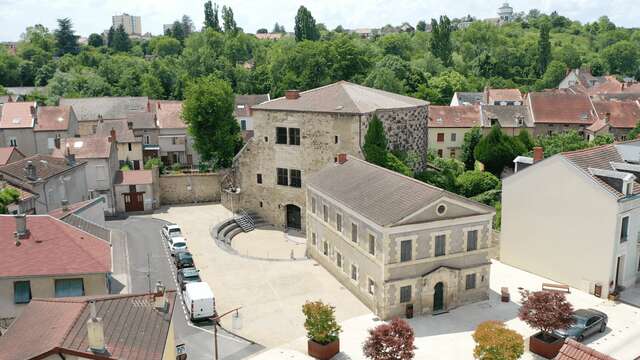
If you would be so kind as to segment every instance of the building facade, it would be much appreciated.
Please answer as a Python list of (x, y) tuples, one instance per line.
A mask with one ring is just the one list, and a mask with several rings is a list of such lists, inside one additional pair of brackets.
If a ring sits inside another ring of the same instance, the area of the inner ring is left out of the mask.
[(135, 35), (142, 36), (141, 21), (141, 16), (136, 16), (130, 15), (126, 13), (121, 14), (123, 15), (116, 15), (112, 16), (112, 25), (115, 31), (121, 24), (128, 35)]
[(464, 135), (474, 127), (481, 127), (482, 125), (479, 106), (475, 105), (473, 106), (429, 106), (429, 117), (428, 121), (429, 133), (428, 144), (429, 150), (434, 151), (437, 156), (441, 158), (459, 158), (462, 153), (461, 147), (464, 141)]

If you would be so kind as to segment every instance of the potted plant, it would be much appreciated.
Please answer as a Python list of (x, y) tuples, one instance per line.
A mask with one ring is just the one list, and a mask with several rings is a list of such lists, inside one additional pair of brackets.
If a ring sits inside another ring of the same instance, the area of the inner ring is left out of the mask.
[(474, 358), (481, 360), (492, 360), (496, 359), (511, 360), (517, 360), (524, 354), (524, 340), (522, 336), (515, 331), (507, 328), (502, 322), (496, 321), (486, 321), (478, 325), (472, 336), (476, 344), (474, 351)]
[(573, 307), (566, 299), (565, 294), (558, 292), (540, 291), (534, 292), (522, 291), (522, 305), (519, 311), (519, 318), (533, 328), (541, 330), (530, 337), (529, 348), (530, 351), (546, 358), (551, 359), (557, 355), (564, 342), (564, 339), (553, 334), (553, 331), (569, 327), (574, 322), (573, 315)]
[(410, 325), (404, 320), (395, 318), (388, 324), (384, 323), (369, 330), (369, 336), (363, 345), (363, 352), (366, 357), (373, 360), (409, 360), (414, 358), (414, 332)]
[(339, 341), (338, 335), (341, 329), (336, 320), (334, 314), (335, 308), (319, 301), (307, 302), (303, 305), (303, 312), (306, 318), (304, 325), (307, 332), (308, 342), (308, 354), (313, 357), (322, 360), (328, 360), (340, 352)]

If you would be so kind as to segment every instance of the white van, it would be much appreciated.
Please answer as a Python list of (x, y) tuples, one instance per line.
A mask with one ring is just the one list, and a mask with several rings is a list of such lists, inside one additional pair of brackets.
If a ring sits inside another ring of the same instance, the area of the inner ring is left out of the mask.
[(185, 289), (182, 294), (186, 308), (191, 320), (193, 321), (215, 317), (215, 301), (212, 290), (206, 282), (195, 282), (186, 284)]

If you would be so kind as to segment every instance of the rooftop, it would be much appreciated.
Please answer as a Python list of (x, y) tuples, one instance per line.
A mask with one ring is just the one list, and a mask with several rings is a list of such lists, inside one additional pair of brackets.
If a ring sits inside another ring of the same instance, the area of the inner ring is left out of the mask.
[(22, 158), (26, 157), (15, 147), (0, 147), (0, 166), (5, 165), (10, 161), (11, 157), (14, 153), (15, 152)]
[(470, 128), (476, 126), (481, 126), (480, 108), (476, 105), (470, 106), (438, 106), (430, 105), (429, 108), (428, 127), (439, 128), (437, 127), (450, 128)]
[(557, 356), (553, 360), (615, 360), (613, 357), (606, 355), (595, 350), (591, 348), (572, 339), (568, 338), (565, 342)]
[(517, 89), (487, 89), (488, 104), (493, 104), (500, 101), (518, 101), (522, 102), (523, 100), (521, 92)]
[(457, 97), (460, 105), (474, 105), (479, 104), (483, 102), (484, 94), (483, 92), (458, 92), (454, 93), (454, 97)]
[(138, 185), (151, 184), (153, 181), (153, 175), (152, 170), (129, 170), (127, 171), (118, 171), (116, 174), (115, 185)]
[(157, 118), (157, 126), (162, 129), (186, 129), (187, 126), (181, 117), (182, 106), (182, 102), (158, 102), (155, 109)]
[(11, 103), (6, 103), (1, 107), (0, 128), (3, 129), (28, 128), (33, 128), (35, 111), (37, 105), (33, 102), (9, 102)]
[(73, 109), (67, 105), (63, 105), (59, 106), (38, 106), (37, 119), (34, 129), (34, 131), (63, 131), (69, 129), (69, 122)]
[(49, 178), (60, 174), (79, 166), (84, 165), (84, 162), (77, 162), (74, 164), (69, 164), (66, 159), (47, 155), (39, 154), (19, 160), (0, 167), (0, 174), (4, 174), (25, 182), (35, 181), (28, 178), (25, 172), (25, 168), (30, 162), (35, 168), (35, 178), (39, 180), (45, 180)]
[(144, 129), (156, 129), (156, 115), (151, 112), (129, 112), (126, 117), (127, 121), (132, 122), (133, 130)]
[(551, 92), (537, 92), (529, 94), (529, 100), (535, 123), (582, 124), (586, 126), (591, 125), (596, 119), (591, 101), (587, 95), (579, 94), (573, 94), (557, 91)]
[(147, 111), (148, 97), (93, 97), (91, 98), (61, 98), (59, 104), (72, 106), (79, 121), (97, 121), (101, 115), (103, 119), (125, 119), (127, 113), (135, 111)]
[(299, 93), (299, 97), (295, 99), (289, 99), (282, 97), (268, 101), (253, 107), (254, 110), (265, 110), (307, 112), (337, 113), (350, 114), (365, 114), (384, 109), (393, 109), (410, 108), (428, 105), (427, 101), (366, 87), (344, 81), (340, 81), (336, 83)]
[(116, 143), (142, 142), (140, 138), (136, 138), (134, 134), (132, 129), (129, 129), (128, 121), (125, 117), (125, 119), (121, 119), (105, 120), (98, 121), (95, 134), (102, 137), (110, 137), (112, 129), (116, 131)]
[(593, 104), (599, 116), (603, 123), (606, 122), (613, 128), (623, 128), (630, 129), (634, 128), (640, 119), (640, 107), (636, 101), (595, 101), (594, 99)]
[(83, 137), (62, 139), (60, 141), (60, 149), (53, 148), (52, 156), (63, 158), (68, 148), (69, 153), (74, 154), (77, 159), (89, 159), (108, 158), (111, 156), (112, 144), (107, 137), (95, 136), (91, 136), (87, 137)]
[[(520, 105), (507, 106), (493, 105), (481, 105), (482, 119), (482, 126), (491, 126), (491, 120), (494, 119), (498, 121), (501, 127), (505, 128), (524, 127), (533, 127), (534, 125), (532, 121), (527, 107)], [(520, 124), (518, 120), (523, 121)]]

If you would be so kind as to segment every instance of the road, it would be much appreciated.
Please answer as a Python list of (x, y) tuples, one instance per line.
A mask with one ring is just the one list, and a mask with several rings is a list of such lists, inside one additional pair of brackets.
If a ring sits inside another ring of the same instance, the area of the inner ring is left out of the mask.
[[(107, 226), (120, 232), (117, 242), (114, 242), (114, 254), (124, 254), (114, 259), (114, 268), (128, 268), (128, 279), (125, 291), (131, 293), (146, 293), (154, 289), (157, 281), (161, 281), (170, 289), (176, 289), (175, 270), (165, 245), (160, 237), (160, 228), (164, 222), (146, 217), (131, 216), (124, 220), (112, 220), (107, 222)], [(183, 343), (187, 346), (188, 360), (209, 360), (214, 359), (213, 350), (213, 323), (199, 323), (195, 325), (190, 322), (186, 314), (180, 293), (178, 293), (178, 301), (174, 309), (173, 321), (177, 345)], [(258, 344), (253, 344), (218, 327), (218, 336), (219, 358), (225, 360), (233, 360), (242, 359), (262, 350), (262, 346)], [(215, 295), (215, 286), (209, 284), (212, 288)], [(221, 312), (227, 309), (216, 309)]]

